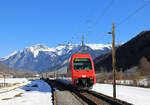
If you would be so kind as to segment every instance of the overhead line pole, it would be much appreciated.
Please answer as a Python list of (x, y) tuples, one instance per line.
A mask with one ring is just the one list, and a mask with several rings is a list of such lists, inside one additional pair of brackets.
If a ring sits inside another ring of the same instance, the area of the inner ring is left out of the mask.
[(112, 32), (108, 32), (108, 34), (112, 34), (112, 64), (113, 72), (112, 70), (113, 76), (113, 98), (116, 99), (116, 58), (115, 45), (115, 26), (113, 22), (112, 25)]
[(116, 55), (115, 52), (116, 54), (115, 49), (115, 34), (114, 29), (115, 31), (115, 26), (113, 22), (112, 24), (112, 48), (113, 46), (112, 51), (112, 60), (113, 74), (113, 97), (115, 100), (116, 96)]
[(82, 53), (84, 53), (84, 35), (82, 35)]

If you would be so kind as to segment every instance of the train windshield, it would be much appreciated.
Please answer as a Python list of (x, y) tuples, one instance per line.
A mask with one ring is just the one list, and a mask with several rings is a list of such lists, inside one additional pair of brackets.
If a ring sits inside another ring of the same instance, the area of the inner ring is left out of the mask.
[(75, 58), (73, 62), (74, 70), (92, 70), (92, 64), (90, 59), (88, 58)]

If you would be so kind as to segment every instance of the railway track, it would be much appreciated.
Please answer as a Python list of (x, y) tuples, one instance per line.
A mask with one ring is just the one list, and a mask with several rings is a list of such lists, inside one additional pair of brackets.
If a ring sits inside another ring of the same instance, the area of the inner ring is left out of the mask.
[[(133, 105), (131, 104), (126, 102), (118, 99), (115, 99), (109, 96), (103, 95), (105, 94), (98, 93), (94, 91), (88, 90), (78, 90), (74, 89), (71, 85), (67, 85), (61, 82), (55, 80), (46, 80), (46, 82), (48, 81), (49, 84), (54, 85), (52, 86), (53, 88), (57, 86), (58, 88), (62, 89), (62, 88), (66, 90), (69, 90), (80, 102), (84, 105)], [(53, 91), (55, 91), (54, 88)], [(54, 105), (56, 105), (55, 103)]]
[(126, 102), (118, 99), (113, 99), (113, 98), (100, 93), (95, 92), (95, 91), (88, 90), (84, 90), (82, 91), (78, 92), (80, 91), (73, 91), (81, 98), (83, 98), (81, 99), (88, 103), (88, 105), (133, 105), (131, 104)]
[(131, 104), (126, 102), (118, 99), (114, 99), (113, 97), (107, 96), (103, 94), (95, 92), (96, 91), (86, 90), (82, 90), (80, 91), (71, 89), (71, 91), (77, 95), (79, 97), (85, 102), (88, 104), (86, 105), (133, 105)]

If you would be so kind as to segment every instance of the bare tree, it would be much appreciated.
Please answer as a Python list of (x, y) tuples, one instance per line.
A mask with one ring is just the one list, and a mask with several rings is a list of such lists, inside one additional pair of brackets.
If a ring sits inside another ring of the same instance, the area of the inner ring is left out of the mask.
[(146, 76), (150, 75), (150, 62), (144, 57), (142, 57), (139, 63), (137, 71), (141, 76)]

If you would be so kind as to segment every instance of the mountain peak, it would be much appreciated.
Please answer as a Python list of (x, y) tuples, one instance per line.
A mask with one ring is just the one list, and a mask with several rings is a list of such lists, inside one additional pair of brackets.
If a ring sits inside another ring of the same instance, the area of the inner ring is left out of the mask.
[(102, 49), (107, 48), (111, 49), (112, 47), (112, 45), (110, 44), (84, 44), (87, 46), (93, 49), (94, 50), (101, 50), (99, 49), (104, 50)]
[(28, 48), (32, 48), (31, 47), (36, 50), (37, 49), (48, 49), (48, 47), (43, 44), (35, 44), (37, 45), (33, 45), (30, 47)]
[(37, 45), (33, 45), (29, 47), (27, 47), (23, 50), (25, 51), (29, 51), (33, 53), (34, 57), (37, 57), (40, 51), (54, 51), (54, 48), (50, 48), (46, 46), (43, 44), (35, 44)]

